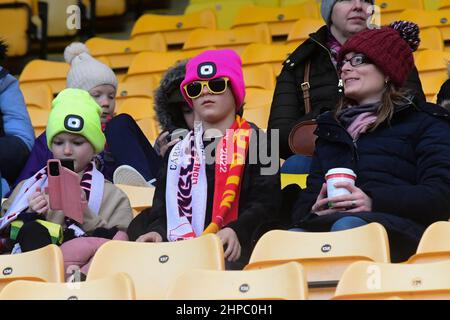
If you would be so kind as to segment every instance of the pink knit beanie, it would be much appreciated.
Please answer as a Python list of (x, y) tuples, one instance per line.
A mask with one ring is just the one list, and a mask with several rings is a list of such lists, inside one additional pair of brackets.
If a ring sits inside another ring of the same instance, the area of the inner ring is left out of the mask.
[(209, 80), (222, 77), (227, 77), (230, 79), (231, 89), (235, 99), (237, 111), (242, 108), (245, 96), (245, 86), (242, 69), (242, 63), (240, 58), (235, 51), (228, 49), (224, 49), (220, 50), (207, 50), (190, 59), (186, 66), (186, 75), (180, 86), (180, 89), (185, 99), (191, 107), (193, 106), (192, 99), (187, 96), (183, 88), (185, 85), (198, 80)]

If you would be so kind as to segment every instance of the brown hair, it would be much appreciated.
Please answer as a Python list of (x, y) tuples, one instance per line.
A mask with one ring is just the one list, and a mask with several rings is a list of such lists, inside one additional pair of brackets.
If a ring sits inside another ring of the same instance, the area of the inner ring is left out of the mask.
[[(390, 82), (387, 83), (381, 101), (381, 106), (378, 111), (376, 121), (368, 127), (368, 132), (373, 131), (381, 124), (387, 120), (389, 124), (395, 110), (395, 106), (409, 101), (408, 97), (408, 91), (404, 89), (398, 89)], [(337, 108), (335, 112), (335, 118), (338, 112), (352, 105), (356, 105), (355, 101), (348, 98), (344, 97), (340, 101)]]

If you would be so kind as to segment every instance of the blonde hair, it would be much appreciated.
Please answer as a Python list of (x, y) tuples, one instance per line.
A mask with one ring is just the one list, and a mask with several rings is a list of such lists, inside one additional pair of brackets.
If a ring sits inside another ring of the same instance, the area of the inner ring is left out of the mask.
[[(395, 110), (395, 106), (406, 102), (410, 102), (410, 99), (406, 96), (408, 96), (408, 91), (404, 89), (398, 89), (390, 82), (387, 83), (381, 101), (381, 106), (377, 113), (377, 118), (375, 122), (368, 127), (368, 132), (374, 131), (378, 126), (386, 121), (389, 123), (393, 116)], [(352, 105), (356, 105), (355, 101), (345, 97), (343, 97), (340, 101), (337, 108), (335, 112), (335, 117), (341, 111)]]

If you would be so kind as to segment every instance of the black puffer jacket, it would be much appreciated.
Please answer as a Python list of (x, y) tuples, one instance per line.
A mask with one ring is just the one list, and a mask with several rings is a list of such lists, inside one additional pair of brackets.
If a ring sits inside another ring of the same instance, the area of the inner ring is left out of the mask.
[[(318, 126), (315, 133), (318, 137), (310, 174), (307, 181), (307, 188), (302, 191), (293, 213), (294, 225), (314, 231), (329, 231), (332, 224), (344, 215), (355, 215), (369, 222), (379, 222), (387, 229), (391, 245), (392, 260), (397, 261), (405, 259), (414, 253), (421, 236), (426, 227), (437, 220), (449, 220), (450, 213), (450, 116), (447, 110), (436, 105), (415, 100), (414, 103), (407, 103), (397, 107), (390, 124), (384, 123), (372, 132), (362, 134), (355, 143), (347, 132), (336, 120), (330, 111), (317, 118)], [(321, 216), (310, 213), (312, 206), (316, 201), (322, 185), (325, 181), (324, 176), (328, 170), (337, 167), (351, 168), (357, 175), (356, 186), (363, 190), (372, 200), (372, 211), (354, 214), (346, 213), (338, 213)]]
[[(331, 54), (326, 45), (328, 37), (328, 28), (324, 26), (315, 33), (309, 35), (311, 37), (298, 47), (283, 64), (285, 65), (277, 79), (277, 83), (272, 103), (268, 127), (271, 129), (280, 129), (280, 156), (285, 159), (293, 154), (288, 145), (289, 133), (295, 124), (302, 121), (316, 118), (319, 114), (329, 110), (333, 110), (337, 106), (339, 99), (338, 89), (339, 79), (338, 72), (331, 59)], [(304, 72), (306, 63), (310, 60), (311, 62), (309, 82), (310, 84), (310, 98), (312, 110), (310, 114), (305, 115), (305, 110), (303, 94), (300, 86), (304, 81)], [(410, 89), (415, 96), (425, 102), (425, 98), (417, 70), (414, 68), (407, 82), (406, 87)]]

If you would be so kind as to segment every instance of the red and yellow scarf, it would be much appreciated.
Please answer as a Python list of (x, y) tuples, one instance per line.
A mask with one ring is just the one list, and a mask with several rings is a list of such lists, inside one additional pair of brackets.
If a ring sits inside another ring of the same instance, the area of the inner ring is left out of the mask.
[(236, 120), (220, 141), (216, 149), (214, 198), (211, 223), (204, 229), (207, 196), (206, 165), (204, 157), (203, 134), (203, 129), (201, 125), (197, 126), (180, 142), (172, 150), (169, 157), (167, 176), (166, 198), (167, 216), (167, 238), (171, 241), (193, 238), (203, 234), (215, 233), (232, 221), (237, 220), (241, 184), (251, 136), (251, 127), (247, 121), (236, 115)]

